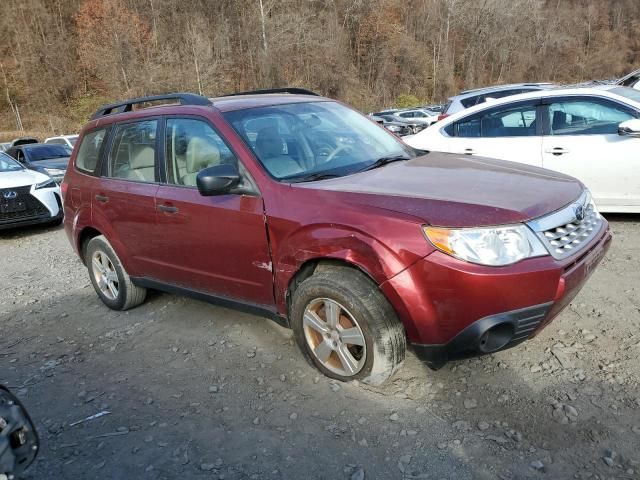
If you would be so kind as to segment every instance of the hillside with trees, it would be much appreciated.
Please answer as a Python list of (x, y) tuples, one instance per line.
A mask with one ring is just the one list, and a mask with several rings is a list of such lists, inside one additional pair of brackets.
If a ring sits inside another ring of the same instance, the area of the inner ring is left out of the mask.
[(561, 83), (616, 77), (640, 66), (640, 0), (176, 0), (4, 0), (0, 24), (0, 131), (33, 130), (47, 133), (73, 131), (83, 124), (97, 105), (120, 98), (173, 91), (194, 91), (210, 96), (249, 89), (288, 85), (308, 87), (366, 110), (394, 105), (402, 95), (404, 101), (439, 102), (463, 88), (518, 81), (549, 81)]

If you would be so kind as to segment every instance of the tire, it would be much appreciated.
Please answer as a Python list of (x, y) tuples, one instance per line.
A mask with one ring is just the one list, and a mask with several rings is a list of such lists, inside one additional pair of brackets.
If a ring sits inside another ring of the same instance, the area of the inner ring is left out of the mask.
[[(328, 266), (320, 265), (312, 276), (303, 281), (293, 293), (290, 311), (290, 321), (297, 343), (308, 360), (326, 376), (342, 381), (358, 380), (373, 385), (382, 384), (396, 372), (404, 361), (406, 349), (406, 337), (404, 328), (392, 307), (374, 282), (357, 270), (344, 266)], [(339, 313), (331, 315), (335, 308), (339, 308)], [(338, 318), (337, 322), (331, 322), (329, 318)], [(350, 359), (345, 350), (352, 355)], [(318, 322), (318, 318), (326, 323)]]
[(121, 311), (130, 309), (142, 303), (146, 297), (146, 289), (134, 285), (115, 252), (105, 237), (101, 235), (91, 239), (85, 249), (85, 262), (87, 266), (91, 282), (96, 292), (105, 305), (112, 309)]

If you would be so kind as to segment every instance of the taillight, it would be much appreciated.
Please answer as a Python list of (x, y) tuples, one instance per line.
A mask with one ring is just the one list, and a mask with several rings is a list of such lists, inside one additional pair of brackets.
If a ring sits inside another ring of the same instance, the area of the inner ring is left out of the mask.
[(443, 114), (438, 115), (437, 121), (440, 121), (444, 119), (449, 116), (449, 115), (445, 113), (441, 113)]

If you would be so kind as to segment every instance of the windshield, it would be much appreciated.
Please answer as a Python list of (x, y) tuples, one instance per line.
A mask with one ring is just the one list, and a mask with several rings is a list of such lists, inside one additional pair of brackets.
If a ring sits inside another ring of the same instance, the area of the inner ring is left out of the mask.
[(73, 146), (75, 146), (76, 143), (78, 138), (78, 135), (74, 135), (76, 136), (70, 136), (66, 137), (68, 142)]
[(274, 178), (285, 181), (301, 181), (333, 176), (341, 176), (365, 169), (382, 159), (410, 158), (416, 155), (414, 150), (361, 114), (336, 102), (314, 102), (310, 103), (297, 103), (233, 111), (224, 114), (225, 118), (252, 149), (264, 167)]
[(60, 158), (65, 158), (70, 156), (71, 154), (69, 147), (62, 145), (43, 145), (39, 146), (36, 146), (24, 149), (27, 151), (28, 157), (30, 161), (37, 161), (49, 159)]
[(19, 163), (12, 158), (6, 154), (0, 152), (0, 172), (9, 172), (22, 170), (23, 168)]
[(640, 103), (640, 90), (636, 90), (632, 88), (626, 87), (618, 87), (610, 90), (610, 92), (626, 98), (636, 102)]

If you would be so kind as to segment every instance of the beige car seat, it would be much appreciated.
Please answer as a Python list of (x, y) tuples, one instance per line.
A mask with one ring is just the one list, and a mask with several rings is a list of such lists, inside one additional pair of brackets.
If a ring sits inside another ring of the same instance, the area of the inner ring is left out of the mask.
[(147, 182), (155, 182), (155, 149), (147, 145), (136, 145), (134, 144), (129, 146), (129, 168), (124, 178)]
[(181, 184), (189, 186), (196, 186), (196, 180), (198, 172), (202, 169), (220, 164), (220, 151), (213, 141), (205, 137), (194, 137), (189, 141), (186, 152), (186, 168), (187, 174), (181, 178)]

